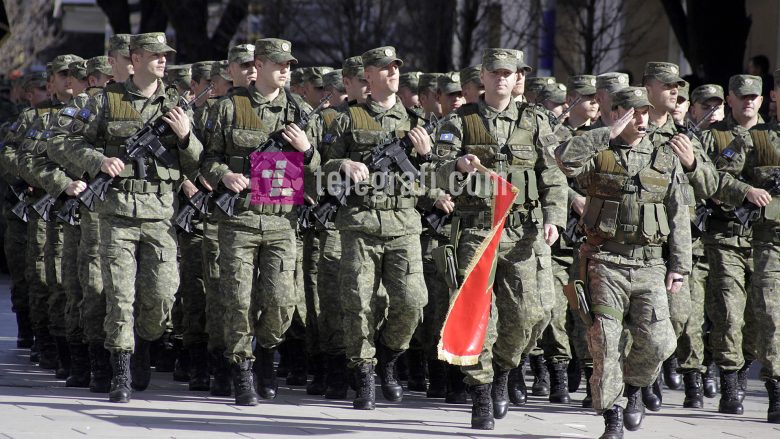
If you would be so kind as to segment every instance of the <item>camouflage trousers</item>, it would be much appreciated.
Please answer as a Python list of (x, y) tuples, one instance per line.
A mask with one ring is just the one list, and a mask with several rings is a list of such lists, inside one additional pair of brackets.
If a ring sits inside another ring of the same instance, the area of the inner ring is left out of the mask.
[(203, 223), (203, 237), (201, 250), (203, 269), (203, 279), (205, 292), (206, 310), (206, 331), (208, 335), (208, 351), (222, 353), (225, 349), (224, 335), (225, 319), (224, 321), (225, 310), (224, 306), (225, 301), (219, 291), (219, 253), (218, 222), (208, 217)]
[(180, 233), (178, 238), (180, 255), (179, 267), (180, 277), (179, 294), (181, 298), (182, 307), (183, 345), (189, 347), (197, 343), (207, 343), (209, 338), (206, 328), (206, 297), (204, 281), (204, 269), (202, 249), (203, 245), (203, 231), (202, 224), (198, 224), (193, 227), (193, 233)]
[(62, 224), (56, 221), (46, 222), (46, 242), (44, 248), (44, 261), (46, 282), (49, 290), (49, 330), (51, 335), (61, 337), (66, 336), (66, 321), (65, 312), (67, 304), (67, 297), (63, 287), (62, 274), (63, 233)]
[(79, 225), (63, 224), (62, 229), (62, 257), (61, 270), (62, 286), (66, 296), (66, 304), (64, 312), (66, 325), (66, 337), (69, 343), (77, 344), (84, 342), (84, 323), (82, 315), (83, 293), (79, 276), (79, 262), (78, 258), (79, 252), (79, 245), (81, 238), (81, 230)]
[(709, 338), (713, 361), (722, 369), (728, 371), (739, 370), (744, 364), (746, 355), (753, 356), (755, 351), (756, 330), (753, 319), (755, 315), (752, 311), (752, 299), (747, 293), (750, 289), (753, 273), (753, 263), (752, 252), (747, 239), (738, 247), (724, 244), (704, 243), (710, 269), (705, 297), (705, 307), (707, 315), (712, 320), (712, 328)]
[[(675, 351), (676, 339), (669, 317), (669, 310), (665, 287), (666, 268), (663, 260), (652, 261), (652, 265), (641, 267), (626, 266), (588, 258), (587, 283), (593, 307), (600, 306), (611, 308), (624, 316), (622, 321), (608, 314), (595, 313), (594, 323), (588, 330), (589, 349), (593, 359), (593, 374), (590, 380), (594, 409), (600, 413), (616, 404), (625, 408), (626, 400), (623, 396), (624, 383), (640, 387), (648, 386), (656, 380), (662, 363)], [(624, 331), (630, 333), (630, 341)]]
[(753, 256), (755, 264), (755, 271), (752, 288), (750, 292), (755, 317), (757, 356), (762, 365), (760, 376), (761, 380), (780, 379), (780, 227), (761, 223), (754, 226), (753, 249)]
[(551, 312), (549, 325), (544, 329), (541, 339), (541, 345), (546, 362), (568, 362), (571, 358), (571, 349), (569, 337), (566, 326), (567, 320), (568, 302), (563, 292), (563, 287), (569, 283), (569, 268), (572, 262), (572, 256), (559, 253), (566, 250), (556, 250), (552, 257), (552, 265), (554, 290), (549, 293), (555, 298)]
[(106, 316), (104, 326), (106, 335), (104, 345), (110, 352), (134, 351), (134, 333), (144, 340), (153, 341), (161, 337), (165, 330), (179, 283), (179, 276), (177, 264), (177, 244), (175, 232), (170, 220), (151, 220), (105, 214), (100, 214), (100, 251), (106, 306)]
[(222, 221), (219, 225), (218, 230), (220, 276), (219, 291), (223, 307), (223, 334), (225, 345), (225, 357), (235, 364), (247, 359), (254, 359), (252, 352), (252, 337), (254, 333), (258, 347), (274, 349), (282, 342), (284, 334), (290, 326), (297, 301), (294, 273), (296, 268), (297, 252), (295, 232), (292, 228), (288, 230), (266, 231)]
[(27, 225), (27, 243), (25, 257), (25, 277), (28, 287), (30, 314), (33, 330), (38, 331), (48, 331), (49, 325), (49, 303), (50, 293), (47, 283), (44, 253), (44, 248), (46, 244), (46, 223), (34, 214), (30, 214)]
[[(555, 298), (548, 293), (554, 290), (550, 248), (544, 241), (540, 228), (530, 223), (518, 228), (505, 227), (499, 247), (493, 290), (494, 298), (485, 339), (477, 364), (460, 368), (466, 374), (464, 381), (471, 386), (493, 382), (493, 365), (494, 361), (502, 370), (509, 370), (519, 365), (522, 355), (531, 351), (543, 330), (548, 325)], [(490, 231), (476, 228), (463, 229), (457, 251), (460, 265), (468, 264)]]
[(341, 237), (339, 232), (335, 230), (321, 230), (319, 237), (319, 252), (320, 256), (317, 266), (317, 294), (319, 305), (319, 312), (317, 316), (317, 326), (319, 334), (319, 345), (322, 352), (331, 355), (344, 355), (345, 351), (341, 286), (339, 282), (339, 269), (341, 258)]
[[(587, 339), (587, 334), (588, 328), (577, 313), (569, 309), (567, 312), (567, 321), (566, 325), (573, 350), (573, 353), (582, 367), (593, 367), (593, 362), (592, 357), (589, 351)], [(580, 260), (579, 245), (577, 245), (574, 250), (572, 263), (569, 270), (569, 275), (570, 279), (576, 279), (580, 277)]]
[(87, 342), (103, 342), (105, 338), (104, 324), (106, 313), (106, 302), (103, 289), (102, 268), (99, 250), (100, 244), (99, 215), (84, 208), (80, 208), (80, 240), (78, 248), (78, 274), (83, 295), (81, 311), (83, 316), (84, 334)]
[(417, 326), (421, 322), (423, 309), (427, 301), (426, 295), (419, 235), (407, 235), (395, 237), (379, 237), (360, 232), (341, 231), (342, 254), (339, 277), (342, 290), (343, 323), (346, 354), (352, 367), (367, 362), (376, 363), (374, 339), (377, 326), (384, 315), (378, 294), (380, 283), (385, 286), (389, 305), (386, 309), (386, 316), (379, 340), (385, 346), (392, 350), (406, 350)]
[(294, 296), (294, 310), (291, 323), (284, 336), (284, 340), (290, 340), (307, 341), (307, 300), (305, 288), (307, 273), (304, 272), (304, 249), (305, 245), (303, 237), (296, 236), (296, 257), (294, 273), (294, 286), (293, 290)]
[(428, 302), (423, 311), (423, 319), (415, 334), (415, 338), (419, 338), (419, 345), (428, 360), (438, 359), (438, 345), (442, 328), (449, 308), (450, 298), (450, 290), (444, 278), (445, 274), (440, 272), (437, 268), (431, 253), (437, 247), (448, 244), (448, 240), (443, 237), (435, 237), (429, 234), (422, 234), (421, 239), (421, 247), (423, 251), (423, 268), (427, 292)]
[(27, 237), (27, 224), (16, 217), (7, 206), (4, 209), (6, 224), (3, 244), (8, 268), (10, 273), (12, 284), (11, 293), (12, 311), (18, 313), (24, 313), (29, 314), (30, 310), (30, 303), (27, 280), (25, 278), (26, 255)]
[[(688, 290), (689, 306), (688, 321), (683, 321), (679, 328), (679, 334), (673, 317), (672, 322), (675, 332), (678, 337), (677, 342), (676, 356), (679, 362), (681, 372), (693, 370), (706, 371), (706, 366), (703, 366), (704, 358), (704, 338), (703, 329), (705, 321), (705, 315), (704, 302), (707, 278), (709, 273), (709, 268), (706, 258), (701, 255), (694, 255), (691, 275), (685, 278), (683, 288), (680, 292), (682, 296), (686, 296), (685, 291)], [(674, 315), (673, 306), (678, 305), (679, 301), (674, 298), (669, 294), (669, 305), (672, 310), (670, 314)]]
[(305, 333), (308, 355), (315, 355), (320, 353), (324, 350), (320, 344), (321, 338), (320, 338), (318, 321), (320, 319), (321, 307), (318, 288), (318, 262), (320, 258), (320, 232), (312, 228), (304, 232), (303, 237), (303, 243), (301, 255), (302, 262), (301, 266), (303, 287), (305, 299)]

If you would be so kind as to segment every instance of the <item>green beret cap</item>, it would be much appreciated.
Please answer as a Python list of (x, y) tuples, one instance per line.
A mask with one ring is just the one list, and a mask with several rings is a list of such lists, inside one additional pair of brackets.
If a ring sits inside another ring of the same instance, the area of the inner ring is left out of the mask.
[(685, 85), (681, 86), (678, 87), (678, 98), (682, 97), (686, 100), (690, 100), (690, 85), (686, 80)]
[(369, 66), (373, 66), (381, 68), (386, 66), (393, 62), (398, 62), (399, 67), (403, 65), (403, 61), (397, 57), (396, 50), (393, 46), (383, 46), (366, 51), (361, 56), (364, 67)]
[(190, 63), (185, 65), (180, 65), (172, 66), (167, 70), (168, 74), (168, 81), (174, 85), (181, 85), (184, 87), (189, 87), (191, 78), (191, 67)]
[(109, 38), (109, 47), (108, 49), (109, 53), (115, 52), (119, 54), (124, 56), (129, 57), (129, 46), (131, 35), (129, 34), (115, 34)]
[(113, 75), (112, 69), (108, 61), (108, 56), (97, 56), (87, 60), (86, 67), (87, 75), (92, 75), (96, 73), (102, 73), (109, 76)]
[(303, 85), (304, 68), (298, 68), (300, 69), (295, 69), (291, 71), (290, 76), (290, 82), (291, 86)]
[(210, 74), (210, 78), (219, 75), (224, 79), (228, 81), (232, 81), (232, 78), (228, 72), (229, 61), (225, 60), (220, 61), (215, 61), (212, 65), (212, 69)]
[(527, 72), (531, 72), (533, 70), (530, 66), (525, 63), (524, 58), (524, 52), (521, 50), (515, 50), (515, 53), (518, 60), (517, 65), (517, 71), (524, 70), (527, 74)]
[(629, 77), (627, 74), (618, 72), (608, 72), (596, 76), (596, 90), (605, 90), (611, 93), (613, 93), (629, 85)]
[(83, 58), (75, 55), (69, 54), (64, 55), (60, 55), (54, 58), (51, 62), (51, 72), (55, 73), (69, 69), (69, 65), (74, 62), (79, 61), (83, 61)]
[(719, 85), (715, 84), (704, 84), (694, 89), (691, 95), (691, 101), (694, 103), (701, 103), (705, 102), (710, 99), (715, 98), (725, 101), (725, 96), (723, 88)]
[(399, 87), (405, 87), (409, 89), (414, 93), (417, 93), (419, 88), (419, 83), (422, 72), (416, 71), (411, 72), (407, 72), (400, 75), (399, 80)]
[(509, 70), (514, 72), (519, 70), (520, 59), (518, 61), (517, 50), (512, 49), (494, 48), (488, 48), (483, 50), (482, 61), (482, 66), (488, 71), (495, 71), (501, 69)]
[(613, 96), (613, 106), (619, 106), (626, 109), (635, 108), (640, 108), (646, 106), (652, 106), (648, 99), (646, 87), (627, 87), (616, 92)]
[(323, 76), (323, 87), (327, 88), (331, 87), (343, 93), (345, 90), (343, 83), (342, 69), (337, 69), (326, 73)]
[(438, 88), (438, 77), (443, 73), (422, 73), (419, 78), (418, 83), (418, 92), (421, 93), (424, 91), (429, 90), (436, 91)]
[(481, 68), (482, 68), (481, 64), (476, 65), (468, 67), (460, 70), (460, 74), (461, 84), (466, 84), (472, 82), (478, 85), (482, 85), (480, 77)]
[(567, 81), (567, 88), (575, 91), (583, 96), (588, 96), (596, 94), (596, 77), (592, 75), (575, 75), (569, 77)]
[(192, 64), (191, 69), (191, 75), (192, 79), (197, 80), (204, 79), (210, 79), (211, 75), (211, 71), (215, 62), (213, 61), (201, 61)]
[(69, 75), (74, 77), (80, 80), (86, 80), (87, 74), (87, 65), (85, 60), (78, 60), (73, 62), (68, 65), (68, 69)]
[(762, 81), (761, 77), (741, 74), (732, 76), (729, 80), (729, 90), (739, 97), (751, 95), (762, 95)]
[(364, 79), (364, 70), (362, 58), (361, 56), (356, 56), (345, 59), (342, 65), (342, 75), (348, 77), (356, 77), (359, 79)]
[(255, 56), (266, 58), (276, 63), (284, 63), (289, 62), (298, 64), (298, 60), (291, 54), (292, 45), (290, 41), (276, 38), (265, 38), (256, 40), (255, 45)]
[(48, 78), (48, 75), (46, 71), (35, 71), (24, 75), (22, 81), (21, 85), (24, 90), (28, 90), (34, 88), (41, 88), (46, 86)]
[(538, 93), (545, 87), (549, 85), (554, 85), (556, 82), (555, 78), (546, 76), (538, 76), (536, 77), (527, 78), (525, 84), (525, 90)]
[(560, 83), (554, 83), (552, 84), (546, 84), (538, 93), (536, 101), (541, 102), (548, 100), (556, 104), (561, 105), (565, 103), (566, 97), (567, 89), (565, 85)]
[(437, 80), (438, 89), (444, 94), (448, 94), (462, 91), (459, 72), (449, 72), (439, 76)]
[(325, 74), (334, 70), (333, 68), (326, 66), (317, 66), (315, 67), (310, 67), (304, 71), (303, 79), (304, 83), (312, 83), (313, 86), (318, 87), (324, 87), (323, 77)]
[(253, 44), (242, 44), (231, 47), (228, 53), (228, 61), (232, 63), (242, 64), (248, 62), (254, 61), (254, 57), (255, 47)]
[(666, 84), (671, 84), (676, 83), (680, 86), (684, 85), (684, 80), (679, 75), (679, 68), (676, 64), (665, 62), (648, 62), (645, 67), (644, 74), (644, 78), (654, 78)]
[(167, 53), (176, 52), (174, 49), (167, 45), (167, 40), (164, 32), (151, 32), (131, 36), (129, 46), (130, 51), (141, 49), (153, 53)]

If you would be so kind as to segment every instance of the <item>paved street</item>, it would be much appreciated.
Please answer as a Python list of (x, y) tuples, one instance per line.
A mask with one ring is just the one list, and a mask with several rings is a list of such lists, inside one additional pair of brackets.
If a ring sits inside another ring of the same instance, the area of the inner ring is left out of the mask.
[[(603, 419), (578, 406), (585, 388), (574, 395), (571, 405), (551, 405), (543, 398), (531, 397), (527, 407), (511, 407), (509, 415), (496, 423), (496, 430), (481, 435), (469, 428), (470, 406), (455, 406), (429, 400), (420, 393), (407, 391), (403, 404), (389, 404), (379, 399), (376, 410), (368, 412), (351, 410), (351, 401), (333, 401), (308, 396), (302, 388), (281, 387), (279, 396), (272, 402), (263, 402), (255, 407), (239, 407), (232, 404), (232, 399), (211, 397), (205, 392), (189, 392), (185, 384), (172, 382), (171, 374), (154, 373), (152, 384), (148, 390), (135, 393), (130, 404), (110, 404), (106, 395), (89, 393), (86, 389), (67, 388), (48, 371), (41, 370), (28, 361), (28, 351), (15, 348), (15, 320), (11, 312), (7, 277), (0, 284), (0, 438), (197, 438), (275, 437), (317, 435), (337, 437), (404, 438), (423, 438), (451, 436), (497, 438), (597, 438), (603, 430)], [(741, 416), (725, 416), (717, 413), (717, 399), (707, 399), (703, 410), (682, 410), (682, 391), (665, 391), (663, 411), (648, 415), (640, 432), (626, 433), (628, 439), (653, 438), (711, 438), (738, 437), (759, 439), (780, 437), (780, 428), (766, 423), (766, 392), (761, 383), (753, 378), (745, 403), (745, 414)]]

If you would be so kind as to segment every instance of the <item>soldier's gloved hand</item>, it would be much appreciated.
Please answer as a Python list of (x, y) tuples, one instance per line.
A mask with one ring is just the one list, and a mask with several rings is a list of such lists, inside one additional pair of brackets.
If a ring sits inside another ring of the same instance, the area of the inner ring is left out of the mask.
[(456, 168), (459, 172), (466, 173), (471, 173), (477, 171), (476, 165), (482, 164), (476, 155), (472, 154), (466, 154), (458, 159), (456, 164)]
[(666, 277), (666, 290), (672, 293), (676, 293), (680, 291), (685, 276), (672, 271), (668, 271)]
[(687, 136), (683, 134), (677, 134), (670, 140), (670, 144), (674, 153), (678, 156), (682, 165), (686, 171), (690, 171), (694, 169), (695, 162), (695, 158), (693, 144)]
[(77, 196), (85, 190), (88, 184), (80, 180), (76, 180), (78, 181), (73, 181), (69, 183), (64, 192), (69, 196), (73, 197)]
[(364, 180), (368, 178), (370, 173), (367, 166), (363, 163), (350, 160), (347, 160), (342, 163), (340, 170), (347, 178), (351, 178), (353, 182), (357, 183)]
[(425, 156), (430, 153), (431, 149), (431, 142), (430, 137), (424, 128), (420, 127), (415, 127), (408, 133), (414, 147), (418, 155)]
[(162, 118), (166, 123), (168, 123), (174, 133), (175, 133), (179, 140), (184, 140), (189, 136), (190, 130), (190, 122), (186, 112), (179, 107), (175, 107), (165, 114)]
[(201, 175), (199, 175), (198, 178), (198, 180), (207, 191), (211, 192), (213, 191), (213, 187), (211, 186), (206, 178)]
[(571, 205), (571, 209), (577, 214), (581, 216), (583, 215), (586, 202), (586, 198), (583, 196), (576, 196), (573, 200)]
[(621, 134), (628, 124), (633, 118), (634, 112), (634, 108), (630, 108), (625, 114), (615, 121), (615, 122), (610, 128), (610, 140), (617, 138)]
[(304, 152), (311, 148), (311, 144), (308, 139), (305, 133), (301, 128), (294, 124), (288, 124), (281, 133), (283, 139), (291, 145), (295, 149), (300, 152)]
[(188, 199), (193, 197), (198, 191), (198, 189), (193, 182), (189, 180), (185, 180), (182, 184), (181, 189), (183, 191), (185, 195)]
[(434, 206), (440, 209), (448, 214), (454, 211), (455, 205), (450, 194), (444, 194), (440, 195), (434, 204)]
[(559, 233), (556, 225), (549, 224), (544, 224), (544, 237), (545, 241), (549, 246), (556, 242), (559, 237)]
[(108, 157), (102, 160), (100, 170), (113, 178), (117, 176), (123, 170), (125, 166), (124, 162), (120, 159), (115, 157)]
[(766, 207), (772, 199), (772, 196), (766, 190), (759, 188), (752, 188), (748, 190), (746, 195), (746, 199), (752, 203), (760, 207)]
[(242, 174), (237, 173), (229, 172), (222, 178), (222, 182), (225, 187), (229, 190), (235, 193), (239, 193), (246, 189), (250, 187), (250, 181)]

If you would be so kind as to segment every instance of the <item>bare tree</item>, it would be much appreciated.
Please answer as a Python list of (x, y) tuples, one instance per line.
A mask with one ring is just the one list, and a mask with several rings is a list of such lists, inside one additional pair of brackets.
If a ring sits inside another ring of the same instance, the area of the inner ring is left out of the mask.
[(10, 26), (10, 32), (2, 47), (0, 58), (0, 71), (8, 71), (12, 69), (22, 69), (28, 67), (36, 62), (36, 55), (57, 41), (59, 37), (59, 30), (52, 17), (52, 3), (48, 0), (8, 0), (4, 2)]

